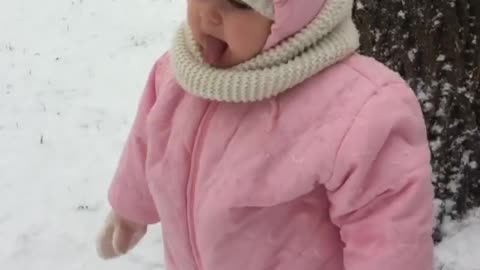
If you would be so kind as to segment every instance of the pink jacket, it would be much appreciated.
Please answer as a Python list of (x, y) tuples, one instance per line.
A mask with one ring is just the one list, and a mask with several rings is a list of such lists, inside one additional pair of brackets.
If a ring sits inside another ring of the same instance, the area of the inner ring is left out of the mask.
[(399, 76), (371, 58), (355, 55), (329, 68), (276, 98), (258, 103), (240, 104), (211, 102), (189, 95), (176, 83), (168, 54), (157, 62), (149, 78), (136, 119), (110, 190), (110, 202), (117, 214), (143, 225), (162, 221), (166, 265), (170, 270), (432, 270), (432, 195), (430, 157), (423, 116), (415, 95)]

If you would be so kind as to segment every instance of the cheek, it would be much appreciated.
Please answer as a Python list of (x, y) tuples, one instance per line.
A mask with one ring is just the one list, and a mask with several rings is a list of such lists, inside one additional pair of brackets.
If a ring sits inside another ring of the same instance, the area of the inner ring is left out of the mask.
[(229, 42), (233, 50), (237, 53), (245, 57), (249, 58), (261, 52), (263, 49), (270, 32), (271, 22), (258, 22), (254, 20), (244, 19), (240, 20), (234, 21), (229, 25), (229, 29), (225, 32), (229, 34)]
[(200, 25), (200, 19), (194, 5), (189, 3), (189, 5), (187, 11), (187, 21), (190, 28), (194, 37), (194, 39), (198, 41), (200, 30), (198, 26)]

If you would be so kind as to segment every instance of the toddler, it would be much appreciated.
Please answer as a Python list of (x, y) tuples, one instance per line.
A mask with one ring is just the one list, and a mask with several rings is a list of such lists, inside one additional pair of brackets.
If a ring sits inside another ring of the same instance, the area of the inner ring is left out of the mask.
[(130, 134), (109, 192), (109, 200), (113, 209), (98, 239), (98, 252), (106, 259), (126, 254), (144, 235), (149, 224), (162, 223), (166, 270), (432, 270), (433, 244), (431, 236), (433, 226), (430, 154), (422, 112), (414, 93), (400, 76), (373, 59), (358, 54), (359, 35), (352, 19), (353, 0), (188, 0), (188, 22), (181, 26), (170, 51), (156, 62), (151, 72)]

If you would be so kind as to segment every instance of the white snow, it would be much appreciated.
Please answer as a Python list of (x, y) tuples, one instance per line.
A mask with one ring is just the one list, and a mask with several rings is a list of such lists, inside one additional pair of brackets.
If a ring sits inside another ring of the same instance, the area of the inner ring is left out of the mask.
[(356, 8), (357, 10), (361, 10), (365, 8), (365, 7), (361, 1), (357, 1), (356, 4)]
[(469, 163), (469, 167), (472, 169), (477, 169), (478, 167), (478, 163), (476, 161), (472, 161)]
[(452, 71), (453, 70), (453, 66), (450, 64), (444, 64), (442, 68), (442, 70), (448, 71)]
[(415, 59), (416, 59), (416, 55), (418, 51), (418, 49), (414, 48), (410, 50), (409, 49), (408, 54), (407, 52), (410, 62), (414, 63)]
[(153, 63), (169, 46), (175, 28), (184, 16), (184, 1), (159, 0), (50, 0), (46, 1), (28, 0), (0, 1), (0, 196), (1, 200), (0, 211), (0, 270), (52, 270), (161, 269), (163, 253), (159, 233), (154, 232), (132, 255), (117, 261), (105, 262), (96, 258), (94, 240), (108, 208), (106, 191), (136, 109), (138, 99)]
[[(106, 192), (125, 138), (135, 113), (138, 99), (152, 64), (169, 46), (173, 32), (185, 14), (185, 1), (159, 0), (52, 0), (46, 1), (26, 0), (0, 1), (0, 195), (2, 199), (0, 207), (0, 269), (13, 270), (62, 269), (75, 270), (132, 270), (163, 269), (163, 252), (159, 227), (154, 227), (136, 250), (124, 258), (106, 262), (97, 258), (94, 243), (97, 232), (107, 211)], [(474, 213), (465, 222), (448, 222), (445, 231), (448, 238), (436, 248), (437, 262), (449, 266), (441, 270), (480, 270), (480, 214)]]
[(442, 229), (445, 236), (445, 239), (436, 248), (435, 258), (438, 266), (438, 270), (480, 270), (480, 208), (472, 211), (466, 219), (460, 222), (457, 222), (446, 220)]
[(439, 54), (436, 60), (437, 61), (441, 62), (446, 60), (446, 56), (444, 54), (440, 54), (440, 56)]

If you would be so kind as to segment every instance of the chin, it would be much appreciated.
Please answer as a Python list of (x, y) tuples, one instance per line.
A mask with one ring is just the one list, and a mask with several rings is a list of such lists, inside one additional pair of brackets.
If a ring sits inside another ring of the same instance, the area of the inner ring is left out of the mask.
[(227, 52), (217, 64), (216, 62), (213, 66), (217, 68), (225, 69), (230, 68), (239, 64), (243, 62), (243, 61), (236, 59), (231, 58), (231, 54), (230, 54)]
[(243, 63), (250, 59), (246, 59), (238, 57), (234, 57), (231, 52), (227, 52), (223, 57), (223, 59), (219, 62), (221, 68), (230, 68)]

